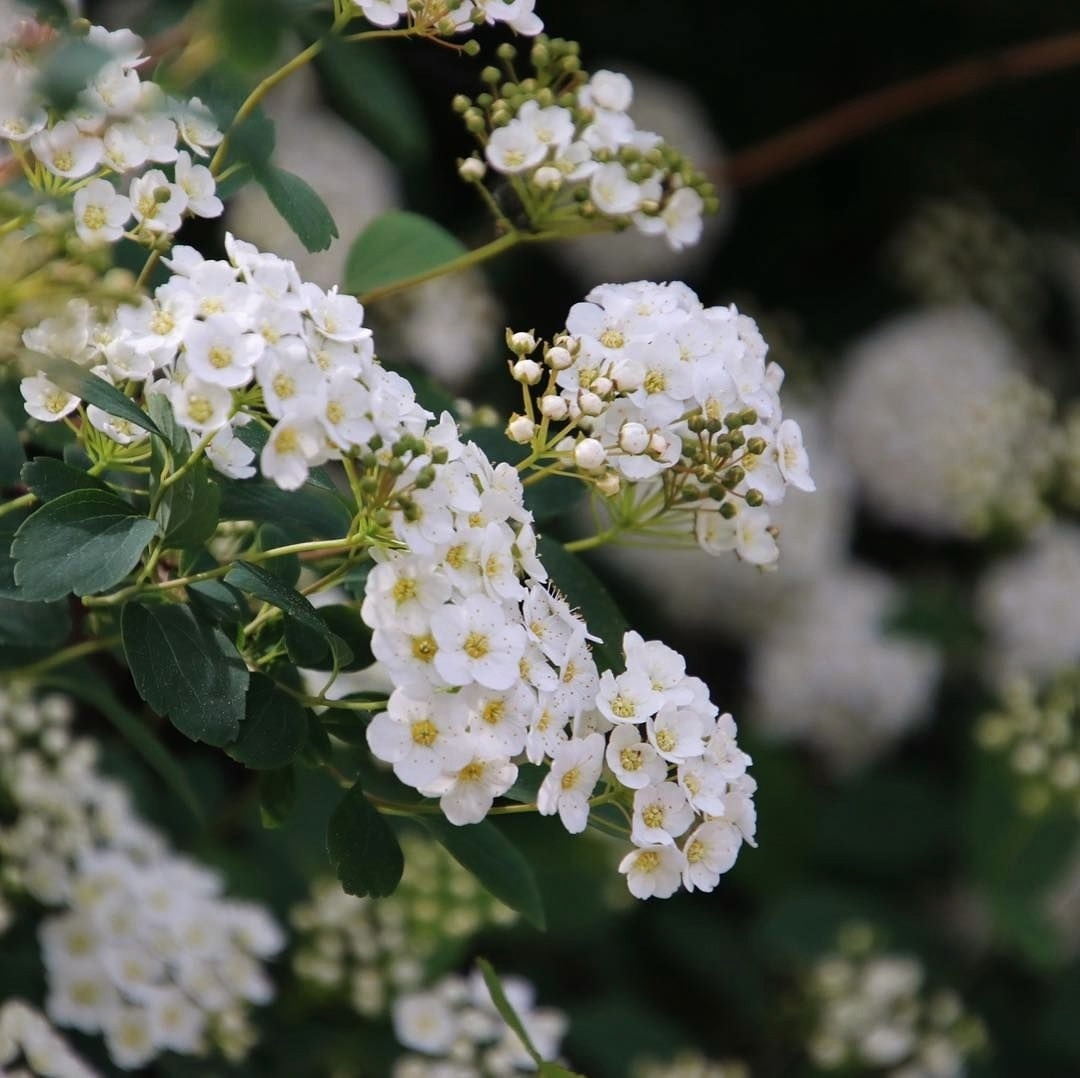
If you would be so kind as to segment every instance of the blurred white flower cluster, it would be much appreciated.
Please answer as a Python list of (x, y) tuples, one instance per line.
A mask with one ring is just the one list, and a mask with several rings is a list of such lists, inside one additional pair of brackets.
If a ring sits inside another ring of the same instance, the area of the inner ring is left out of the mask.
[(903, 732), (927, 717), (943, 667), (938, 651), (923, 642), (888, 632), (887, 621), (898, 601), (901, 589), (887, 575), (851, 562), (816, 581), (814, 586), (793, 596), (771, 627), (761, 636), (751, 657), (749, 679), (754, 721), (776, 738), (801, 740), (821, 753), (836, 771), (850, 771), (873, 759)]
[(243, 1057), (255, 1039), (248, 1015), (250, 1003), (268, 1003), (274, 990), (261, 964), (284, 946), (281, 930), (261, 905), (224, 899), (220, 875), (171, 851), (163, 837), (136, 816), (125, 787), (101, 775), (94, 741), (72, 737), (70, 701), (55, 695), (36, 700), (26, 691), (11, 685), (0, 692), (0, 788), (13, 809), (11, 822), (0, 828), (4, 889), (18, 902), (28, 896), (57, 911), (41, 922), (40, 937), (48, 987), (46, 1010), (53, 1022), (103, 1036), (113, 1062), (122, 1069), (141, 1067), (166, 1050), (201, 1056), (214, 1047), (233, 1060)]
[(751, 1071), (747, 1065), (739, 1061), (718, 1061), (710, 1060), (696, 1052), (689, 1051), (680, 1053), (670, 1061), (662, 1062), (651, 1058), (635, 1062), (631, 1072), (631, 1078), (750, 1078)]
[(346, 993), (353, 1009), (368, 1018), (383, 1014), (397, 994), (420, 988), (431, 972), (429, 966), (437, 955), (444, 960), (448, 945), (464, 941), (486, 925), (507, 925), (517, 920), (517, 915), (485, 891), (477, 881), (434, 843), (408, 834), (402, 838), (406, 870), (394, 894), (378, 901), (347, 895), (335, 878), (315, 882), (310, 899), (295, 907), (289, 916), (297, 936), (291, 959), (298, 978), (320, 992)]
[(1053, 399), (1024, 374), (1010, 340), (991, 318), (976, 308), (929, 309), (894, 319), (870, 333), (850, 349), (845, 377), (839, 387), (835, 417), (837, 430), (868, 503), (883, 519), (933, 535), (976, 537), (998, 524), (1025, 530), (1044, 518), (1043, 489), (1054, 470), (1058, 438), (1052, 422)]
[[(536, 75), (521, 82), (491, 66), (483, 74), (492, 89), (474, 100), (459, 96), (454, 103), (482, 147), (483, 156), (473, 155), (460, 163), (459, 172), (466, 181), (482, 186), (490, 167), (500, 178), (491, 191), (481, 188), (499, 212), (515, 222), (521, 214), (535, 230), (564, 229), (570, 234), (599, 219), (618, 229), (631, 226), (648, 235), (663, 236), (674, 250), (695, 244), (701, 236), (703, 212), (717, 208), (713, 186), (678, 153), (653, 132), (638, 129), (628, 113), (634, 96), (632, 83), (625, 74), (603, 70), (589, 76), (581, 70), (576, 43), (542, 37), (529, 54)], [(508, 62), (514, 54), (505, 47), (502, 54)]]
[[(114, 243), (126, 234), (149, 246), (178, 231), (185, 216), (217, 217), (223, 210), (210, 169), (195, 161), (223, 139), (210, 112), (197, 98), (187, 101), (167, 96), (157, 84), (140, 78), (138, 69), (145, 61), (143, 41), (128, 29), (112, 31), (93, 25), (85, 32), (85, 46), (98, 50), (106, 57), (70, 109), (61, 114), (39, 95), (40, 73), (57, 38), (9, 5), (0, 22), (0, 83), (5, 89), (0, 105), (0, 137), (34, 187), (48, 194), (73, 193), (74, 224), (79, 237), (87, 244)], [(128, 177), (125, 192), (118, 189), (112, 180)]]
[(967, 1012), (957, 993), (947, 989), (928, 990), (923, 964), (913, 956), (881, 952), (868, 925), (847, 925), (841, 933), (837, 951), (817, 961), (806, 984), (807, 1002), (815, 1017), (807, 1048), (813, 1063), (821, 1069), (880, 1074), (893, 1078), (962, 1078), (968, 1059), (984, 1048), (987, 1036), (980, 1020)]
[(40, 1013), (20, 999), (10, 999), (0, 1004), (0, 1078), (24, 1078), (31, 1075), (41, 1078), (97, 1078), (97, 1072), (83, 1062), (69, 1047), (61, 1036)]
[[(451, 974), (426, 990), (400, 995), (393, 1007), (394, 1030), (400, 1043), (413, 1053), (400, 1058), (394, 1065), (393, 1078), (507, 1078), (536, 1071), (536, 1065), (518, 1038), (497, 1011), (480, 971), (475, 971), (467, 978)], [(523, 978), (510, 976), (500, 980), (506, 997), (542, 1058), (554, 1061), (567, 1027), (567, 1019), (559, 1010), (535, 1006), (535, 988)]]
[[(542, 346), (542, 363), (530, 358), (538, 346), (531, 334), (510, 334), (510, 347), (519, 358), (510, 366), (513, 377), (522, 384), (525, 412), (512, 416), (507, 430), (511, 439), (530, 446), (532, 458), (553, 470), (582, 473), (607, 500), (606, 509), (621, 529), (696, 543), (709, 554), (735, 553), (760, 566), (774, 563), (779, 555), (769, 512), (782, 502), (789, 487), (814, 490), (799, 423), (783, 416), (779, 394), (785, 372), (766, 358), (767, 347), (753, 320), (731, 307), (704, 307), (690, 288), (681, 284), (636, 283), (598, 286), (568, 312), (566, 331)], [(544, 382), (536, 398), (529, 389)]]
[(544, 25), (534, 10), (536, 0), (423, 0), (419, 3), (411, 3), (407, 0), (352, 0), (353, 6), (373, 25), (384, 28), (394, 27), (403, 19), (408, 19), (408, 26), (446, 36), (466, 32), (484, 24), (492, 25), (502, 23), (521, 35), (534, 36), (542, 31)]
[(999, 708), (983, 716), (976, 727), (976, 740), (985, 750), (1002, 756), (1017, 781), (1019, 807), (1033, 817), (1060, 806), (1080, 811), (1080, 671), (1074, 666), (1063, 670), (1041, 688), (1027, 678), (1018, 677), (1005, 687)]
[(999, 687), (1020, 676), (1041, 684), (1062, 669), (1080, 662), (1080, 527), (1057, 521), (1035, 534), (1024, 548), (991, 566), (978, 583), (975, 600), (977, 614), (988, 634), (988, 650), (985, 667), (990, 680)]

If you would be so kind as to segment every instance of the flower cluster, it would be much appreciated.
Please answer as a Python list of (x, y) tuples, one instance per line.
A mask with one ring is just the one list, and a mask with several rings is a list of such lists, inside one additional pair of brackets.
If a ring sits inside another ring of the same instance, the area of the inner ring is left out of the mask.
[[(461, 162), (458, 170), (465, 180), (481, 186), (490, 167), (500, 178), (491, 191), (482, 188), (500, 215), (517, 224), (523, 219), (534, 230), (580, 231), (632, 227), (650, 235), (662, 235), (675, 250), (696, 243), (701, 235), (703, 213), (718, 208), (712, 185), (657, 134), (637, 128), (629, 113), (634, 89), (628, 76), (603, 69), (590, 76), (581, 70), (576, 43), (541, 37), (529, 54), (536, 74), (519, 82), (509, 66), (505, 77), (496, 67), (485, 68), (484, 77), (492, 89), (473, 99), (458, 97), (455, 106), (482, 147), (483, 156), (474, 155)], [(505, 45), (500, 53), (508, 65), (514, 59), (514, 50)]]
[(1057, 436), (1051, 423), (1052, 398), (1023, 375), (1011, 342), (995, 322), (975, 307), (930, 310), (898, 318), (871, 333), (852, 349), (837, 401), (836, 426), (869, 504), (884, 518), (934, 535), (979, 536), (998, 523), (1025, 530), (1046, 516), (1041, 497), (1055, 461)]
[(793, 596), (771, 628), (763, 634), (752, 657), (750, 672), (751, 714), (761, 728), (777, 739), (804, 741), (823, 755), (836, 771), (852, 770), (866, 763), (927, 715), (942, 669), (941, 656), (927, 643), (887, 632), (887, 621), (898, 599), (898, 588), (887, 576), (853, 563), (822, 575), (811, 587)]
[(466, 32), (480, 25), (503, 23), (518, 34), (533, 37), (542, 31), (544, 25), (534, 10), (536, 0), (422, 0), (418, 3), (407, 0), (351, 0), (353, 5), (363, 17), (375, 26), (386, 28), (395, 26), (405, 17), (415, 29), (444, 36)]
[(815, 1065), (822, 1069), (887, 1074), (889, 1078), (962, 1078), (968, 1058), (984, 1049), (987, 1035), (980, 1020), (967, 1012), (956, 993), (947, 989), (929, 991), (924, 987), (925, 971), (920, 961), (909, 955), (881, 953), (867, 925), (849, 925), (841, 932), (837, 951), (817, 961), (805, 989), (816, 1018), (807, 1049)]
[[(16, 1078), (20, 1076), (35, 1075), (41, 1078), (96, 1078), (97, 1072), (83, 1062), (68, 1046), (60, 1035), (39, 1012), (19, 999), (9, 999), (0, 1005), (0, 1075)], [(19, 1065), (20, 1057), (24, 1065)]]
[(1080, 661), (1080, 528), (1057, 521), (1039, 532), (1026, 547), (991, 567), (980, 580), (974, 597), (977, 613), (988, 634), (989, 653), (986, 665), (990, 678), (1000, 686), (1017, 677), (1027, 677), (1040, 684), (1064, 668)]
[[(553, 471), (577, 472), (607, 498), (607, 508), (620, 528), (696, 540), (702, 549), (715, 555), (733, 550), (745, 560), (764, 566), (775, 562), (779, 554), (769, 509), (781, 503), (789, 486), (808, 491), (814, 489), (798, 422), (783, 416), (779, 396), (784, 374), (778, 364), (766, 361), (767, 347), (753, 320), (732, 306), (706, 308), (685, 284), (636, 283), (598, 286), (568, 312), (565, 332), (539, 347), (531, 334), (510, 334), (509, 343), (517, 358), (510, 371), (523, 388), (525, 413), (511, 417), (508, 436), (531, 447), (533, 458)], [(542, 347), (542, 363), (530, 357)]]
[[(176, 247), (167, 262), (174, 275), (141, 304), (121, 307), (112, 319), (98, 323), (85, 304), (73, 301), (64, 317), (48, 320), (23, 335), (26, 345), (37, 352), (73, 358), (109, 382), (143, 385), (143, 394), (164, 393), (179, 424), (204, 445), (211, 463), (226, 476), (242, 479), (254, 474), (254, 451), (236, 435), (236, 428), (254, 421), (269, 432), (259, 456), (262, 475), (290, 491), (302, 485), (312, 467), (382, 439), (396, 441), (403, 431), (421, 432), (429, 415), (417, 406), (407, 381), (375, 363), (370, 330), (363, 325), (364, 309), (354, 298), (301, 281), (292, 263), (230, 237), (225, 240), (230, 261), (207, 260), (189, 247)], [(23, 380), (22, 391), (29, 414), (42, 421), (61, 419), (81, 403), (40, 374)], [(86, 417), (93, 426), (123, 445), (146, 437), (139, 428), (90, 406)]]
[(718, 1061), (710, 1060), (696, 1052), (682, 1052), (670, 1061), (663, 1062), (650, 1058), (635, 1062), (631, 1074), (631, 1078), (750, 1078), (750, 1068), (740, 1061)]
[(1040, 690), (1027, 678), (1017, 678), (1004, 689), (1001, 708), (982, 717), (976, 729), (976, 739), (985, 750), (1002, 755), (1017, 781), (1019, 806), (1026, 814), (1039, 815), (1061, 805), (1080, 809), (1080, 671), (1074, 667), (1062, 671)]
[[(393, 1024), (399, 1042), (414, 1053), (403, 1057), (394, 1064), (393, 1078), (507, 1078), (536, 1070), (536, 1066), (517, 1036), (495, 1009), (487, 986), (478, 970), (468, 978), (450, 975), (427, 990), (401, 995), (393, 1007)], [(523, 978), (509, 976), (500, 981), (507, 998), (537, 1050), (545, 1060), (555, 1060), (567, 1025), (566, 1017), (555, 1009), (534, 1007), (535, 991)]]
[(124, 787), (101, 776), (96, 766), (96, 744), (70, 734), (70, 702), (56, 695), (36, 701), (20, 688), (7, 689), (0, 705), (0, 788), (14, 808), (13, 822), (0, 830), (4, 888), (63, 910), (43, 920), (40, 935), (48, 985), (47, 1013), (54, 1022), (88, 1033), (103, 1033), (112, 1060), (121, 1068), (141, 1067), (163, 1051), (202, 1055), (213, 1045), (234, 1060), (244, 1055), (253, 1041), (248, 1004), (268, 1002), (274, 991), (259, 961), (276, 953), (284, 943), (279, 927), (259, 905), (222, 898), (221, 876), (171, 851), (162, 837), (136, 817)]
[(383, 1013), (396, 994), (420, 988), (437, 953), (443, 959), (448, 944), (470, 937), (484, 925), (513, 923), (517, 915), (490, 895), (434, 842), (404, 835), (405, 873), (393, 895), (377, 901), (345, 894), (337, 880), (326, 879), (315, 882), (310, 899), (294, 908), (289, 918), (299, 937), (291, 958), (298, 978), (321, 991), (347, 994), (352, 1008), (369, 1019)]
[[(209, 110), (197, 99), (185, 101), (167, 96), (157, 84), (140, 78), (138, 69), (145, 61), (142, 40), (128, 30), (111, 31), (91, 25), (84, 41), (107, 57), (67, 111), (61, 113), (38, 96), (38, 79), (43, 32), (30, 39), (38, 48), (27, 48), (27, 23), (16, 23), (0, 41), (0, 82), (6, 89), (0, 108), (0, 132), (33, 187), (49, 193), (74, 193), (75, 229), (87, 244), (113, 243), (126, 234), (150, 247), (178, 231), (185, 215), (217, 217), (223, 209), (209, 168), (195, 161), (223, 139)], [(130, 177), (126, 193), (120, 192), (108, 177)]]

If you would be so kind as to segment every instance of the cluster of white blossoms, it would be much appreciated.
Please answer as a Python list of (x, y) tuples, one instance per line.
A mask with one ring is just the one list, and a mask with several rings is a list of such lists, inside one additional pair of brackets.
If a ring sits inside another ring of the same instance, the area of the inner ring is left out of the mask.
[(97, 1072), (82, 1061), (70, 1048), (61, 1036), (39, 1012), (20, 999), (9, 999), (0, 1005), (0, 1078), (28, 1078), (33, 1075), (42, 1078), (97, 1078)]
[(928, 310), (897, 318), (875, 330), (850, 350), (844, 382), (838, 388), (836, 427), (869, 504), (883, 518), (933, 535), (975, 537), (999, 523), (1026, 530), (1045, 516), (1042, 494), (1054, 466), (1057, 436), (1052, 424), (1053, 398), (1026, 377), (1008, 336), (978, 308), (957, 307)]
[(418, 28), (424, 28), (445, 36), (466, 32), (484, 24), (491, 25), (502, 23), (520, 35), (534, 36), (542, 31), (543, 23), (535, 13), (535, 0), (422, 0), (418, 3), (407, 0), (352, 0), (353, 5), (363, 17), (376, 26), (386, 28), (395, 26), (403, 19), (408, 19), (410, 24)]
[[(505, 1078), (536, 1071), (536, 1065), (519, 1039), (496, 1010), (481, 972), (475, 971), (467, 978), (451, 974), (427, 990), (404, 994), (395, 1002), (392, 1014), (395, 1033), (399, 1042), (413, 1053), (397, 1059), (392, 1073), (394, 1078)], [(556, 1009), (535, 1007), (535, 988), (521, 977), (509, 976), (500, 980), (506, 996), (538, 1052), (546, 1060), (555, 1060), (568, 1024), (565, 1015)]]
[(802, 741), (821, 754), (835, 771), (848, 771), (864, 765), (928, 714), (942, 669), (941, 655), (927, 643), (887, 631), (887, 619), (895, 612), (900, 590), (889, 578), (869, 568), (852, 564), (823, 575), (814, 585), (793, 596), (779, 620), (760, 638), (752, 655), (749, 674), (750, 710), (753, 720), (773, 738)]
[(1056, 521), (1037, 533), (1025, 548), (993, 565), (983, 576), (976, 589), (975, 604), (979, 618), (988, 633), (988, 654), (985, 666), (988, 678), (1000, 686), (1020, 675), (1041, 683), (1063, 668), (1080, 662), (1080, 527)]
[[(178, 245), (166, 261), (174, 275), (141, 303), (121, 307), (103, 324), (79, 301), (72, 301), (65, 315), (48, 320), (24, 334), (24, 343), (34, 351), (73, 359), (111, 383), (142, 387), (143, 396), (159, 392), (167, 397), (178, 424), (190, 432), (219, 472), (236, 479), (254, 475), (254, 451), (236, 435), (236, 428), (256, 420), (269, 433), (259, 459), (261, 474), (289, 491), (303, 484), (311, 468), (381, 439), (394, 442), (406, 431), (421, 433), (429, 416), (416, 403), (409, 382), (375, 362), (370, 330), (363, 325), (364, 308), (351, 296), (301, 281), (292, 263), (228, 236), (225, 243), (230, 260), (208, 260), (191, 248)], [(81, 402), (40, 374), (23, 380), (21, 387), (29, 415), (44, 421), (60, 419), (74, 411)], [(147, 437), (140, 428), (90, 405), (87, 421), (123, 445)]]
[(843, 929), (837, 951), (817, 961), (805, 990), (816, 1020), (807, 1046), (812, 1062), (823, 1070), (881, 1074), (894, 1078), (962, 1078), (969, 1058), (984, 1049), (987, 1037), (981, 1021), (967, 1012), (956, 993), (948, 989), (926, 990), (924, 966), (913, 956), (881, 953), (874, 941), (872, 931), (861, 923)]
[(767, 346), (753, 320), (732, 306), (705, 308), (691, 289), (681, 283), (600, 285), (569, 310), (565, 332), (542, 346), (542, 363), (531, 357), (539, 346), (531, 334), (510, 334), (510, 347), (519, 358), (510, 365), (513, 377), (522, 384), (525, 412), (511, 417), (507, 435), (530, 448), (539, 466), (580, 475), (607, 499), (608, 512), (628, 530), (694, 542), (711, 555), (733, 551), (752, 564), (771, 565), (779, 555), (769, 511), (783, 501), (787, 489), (815, 490), (798, 422), (783, 416), (779, 394), (785, 372), (775, 363), (766, 361)]
[[(196, 161), (223, 138), (211, 113), (197, 98), (189, 101), (168, 97), (157, 84), (141, 79), (138, 70), (145, 61), (143, 40), (129, 30), (108, 31), (99, 25), (88, 28), (84, 41), (108, 56), (67, 112), (60, 114), (37, 94), (43, 55), (54, 36), (27, 22), (15, 21), (0, 40), (0, 85), (5, 86), (0, 106), (0, 138), (18, 161), (31, 184), (48, 193), (73, 193), (74, 222), (79, 237), (88, 244), (113, 243), (126, 234), (150, 246), (178, 231), (185, 216), (217, 217), (223, 210), (210, 169)], [(126, 191), (119, 190), (112, 180), (128, 177)]]
[(680, 1053), (669, 1061), (662, 1062), (652, 1058), (636, 1061), (631, 1069), (631, 1078), (750, 1078), (750, 1068), (743, 1062), (730, 1060), (720, 1061), (710, 1060), (698, 1052), (686, 1051)]
[(511, 924), (518, 916), (483, 889), (476, 879), (433, 842), (406, 834), (401, 841), (405, 856), (405, 873), (393, 895), (377, 900), (346, 895), (337, 879), (324, 879), (314, 883), (310, 899), (294, 908), (289, 917), (298, 937), (292, 950), (292, 965), (299, 979), (321, 992), (347, 996), (352, 1008), (368, 1019), (382, 1015), (396, 995), (422, 987), (436, 954), (445, 961), (448, 946), (465, 941), (485, 926)]
[(248, 1014), (250, 1004), (268, 1002), (274, 992), (260, 961), (282, 949), (284, 939), (278, 926), (261, 906), (222, 898), (223, 880), (216, 873), (172, 852), (162, 836), (137, 818), (125, 787), (99, 774), (95, 742), (71, 736), (71, 702), (57, 695), (36, 700), (19, 687), (8, 687), (0, 700), (0, 789), (14, 810), (0, 832), (3, 887), (17, 897), (30, 896), (49, 908), (62, 908), (42, 921), (40, 936), (48, 989), (46, 1012), (56, 1024), (103, 1035), (113, 1063), (124, 1069), (140, 1067), (165, 1051), (202, 1055), (214, 1047), (235, 1060), (243, 1056), (255, 1039)]
[[(558, 814), (571, 834), (584, 831), (596, 785), (603, 781), (606, 800), (619, 802), (630, 819), (634, 850), (620, 866), (634, 895), (667, 897), (683, 882), (690, 889), (711, 890), (754, 832), (753, 781), (745, 772), (750, 759), (738, 750), (731, 715), (719, 716), (702, 680), (686, 676), (684, 659), (662, 644), (628, 632), (622, 641), (626, 672), (598, 671), (586, 625), (561, 596), (549, 591), (517, 470), (506, 462), (494, 466), (473, 443), (462, 444), (456, 424), (446, 415), (421, 438), (398, 442), (402, 501), (388, 517), (398, 546), (373, 550), (376, 563), (367, 579), (361, 615), (373, 631), (372, 650), (395, 686), (385, 710), (374, 717), (366, 732), (369, 747), (406, 784), (438, 800), (444, 814), (455, 826), (479, 822), (517, 780), (520, 761), (551, 766), (536, 801), (541, 814)], [(698, 823), (680, 848), (675, 841)]]
[(459, 172), (468, 183), (484, 183), (489, 167), (500, 178), (488, 197), (514, 222), (522, 214), (534, 229), (561, 228), (583, 220), (605, 219), (615, 228), (632, 226), (644, 234), (663, 236), (674, 250), (698, 243), (702, 232), (704, 212), (717, 209), (713, 186), (655, 132), (638, 129), (629, 113), (633, 98), (632, 81), (624, 74), (602, 69), (590, 76), (581, 71), (576, 43), (543, 38), (533, 46), (530, 56), (536, 75), (525, 80), (501, 82), (502, 74), (494, 67), (484, 70), (493, 92), (456, 99), (455, 106), (482, 147), (482, 157), (476, 154), (459, 163)]
[(1063, 670), (1041, 688), (1028, 678), (1018, 677), (1005, 687), (999, 708), (983, 716), (976, 727), (976, 740), (984, 750), (1002, 755), (1017, 782), (1019, 808), (1033, 817), (1061, 805), (1080, 811), (1080, 668), (1073, 666)]

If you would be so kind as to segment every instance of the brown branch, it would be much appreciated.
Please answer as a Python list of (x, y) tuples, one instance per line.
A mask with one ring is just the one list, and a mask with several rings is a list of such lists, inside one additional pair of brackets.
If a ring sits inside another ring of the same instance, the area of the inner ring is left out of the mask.
[(1080, 63), (1080, 31), (1046, 38), (989, 55), (955, 62), (933, 72), (866, 94), (732, 155), (721, 169), (721, 184), (730, 187), (747, 187), (761, 183), (820, 156), (834, 148), (908, 116), (978, 92), (998, 83), (1040, 75)]

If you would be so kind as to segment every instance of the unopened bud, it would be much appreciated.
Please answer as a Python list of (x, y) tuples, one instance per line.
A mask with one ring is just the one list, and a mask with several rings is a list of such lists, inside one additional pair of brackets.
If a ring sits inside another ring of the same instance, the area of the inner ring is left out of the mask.
[(585, 415), (594, 416), (600, 415), (605, 409), (605, 404), (602, 398), (598, 394), (594, 393), (590, 390), (583, 390), (578, 397), (578, 403), (581, 410)]
[(745, 498), (746, 504), (752, 508), (758, 508), (764, 504), (764, 496), (762, 492), (754, 487), (746, 491)]
[(649, 439), (648, 446), (649, 452), (658, 457), (663, 455), (667, 450), (670, 444), (669, 440), (663, 435), (658, 432), (654, 432)]
[(557, 167), (546, 165), (537, 169), (533, 175), (532, 180), (534, 186), (541, 190), (555, 191), (561, 187), (563, 182), (563, 174)]
[(483, 179), (487, 167), (485, 162), (475, 156), (471, 156), (463, 160), (459, 161), (458, 168), (460, 177), (467, 182), (477, 182)]
[(600, 441), (594, 438), (586, 438), (577, 444), (574, 450), (574, 457), (576, 465), (584, 471), (596, 471), (605, 464), (607, 457), (606, 451)]
[(508, 437), (513, 441), (519, 444), (528, 444), (535, 434), (536, 426), (534, 422), (526, 416), (519, 414), (514, 414), (507, 426), (506, 431)]
[(567, 348), (560, 346), (553, 346), (547, 350), (544, 356), (545, 361), (553, 370), (563, 370), (569, 368), (573, 363), (573, 358), (570, 352)]
[(635, 422), (628, 422), (623, 424), (619, 432), (618, 443), (621, 449), (628, 454), (635, 455), (641, 454), (650, 446), (650, 435), (647, 429), (643, 424)]
[(612, 392), (613, 387), (613, 383), (611, 379), (604, 376), (600, 376), (595, 378), (590, 387), (592, 391), (601, 396), (606, 397)]
[(746, 444), (746, 452), (755, 456), (759, 456), (766, 452), (767, 446), (766, 439), (756, 436), (749, 439)]
[(537, 341), (532, 332), (512, 332), (507, 328), (506, 335), (506, 343), (511, 352), (519, 356), (525, 356), (530, 354), (537, 348)]
[(621, 477), (615, 471), (610, 471), (594, 482), (597, 489), (604, 497), (612, 497), (619, 493), (622, 485)]
[(559, 422), (566, 418), (569, 410), (567, 402), (563, 397), (552, 394), (544, 396), (540, 400), (539, 406), (542, 415), (551, 420)]
[(543, 374), (543, 369), (539, 363), (530, 359), (521, 359), (511, 365), (511, 372), (515, 381), (527, 385), (535, 385), (540, 381)]

